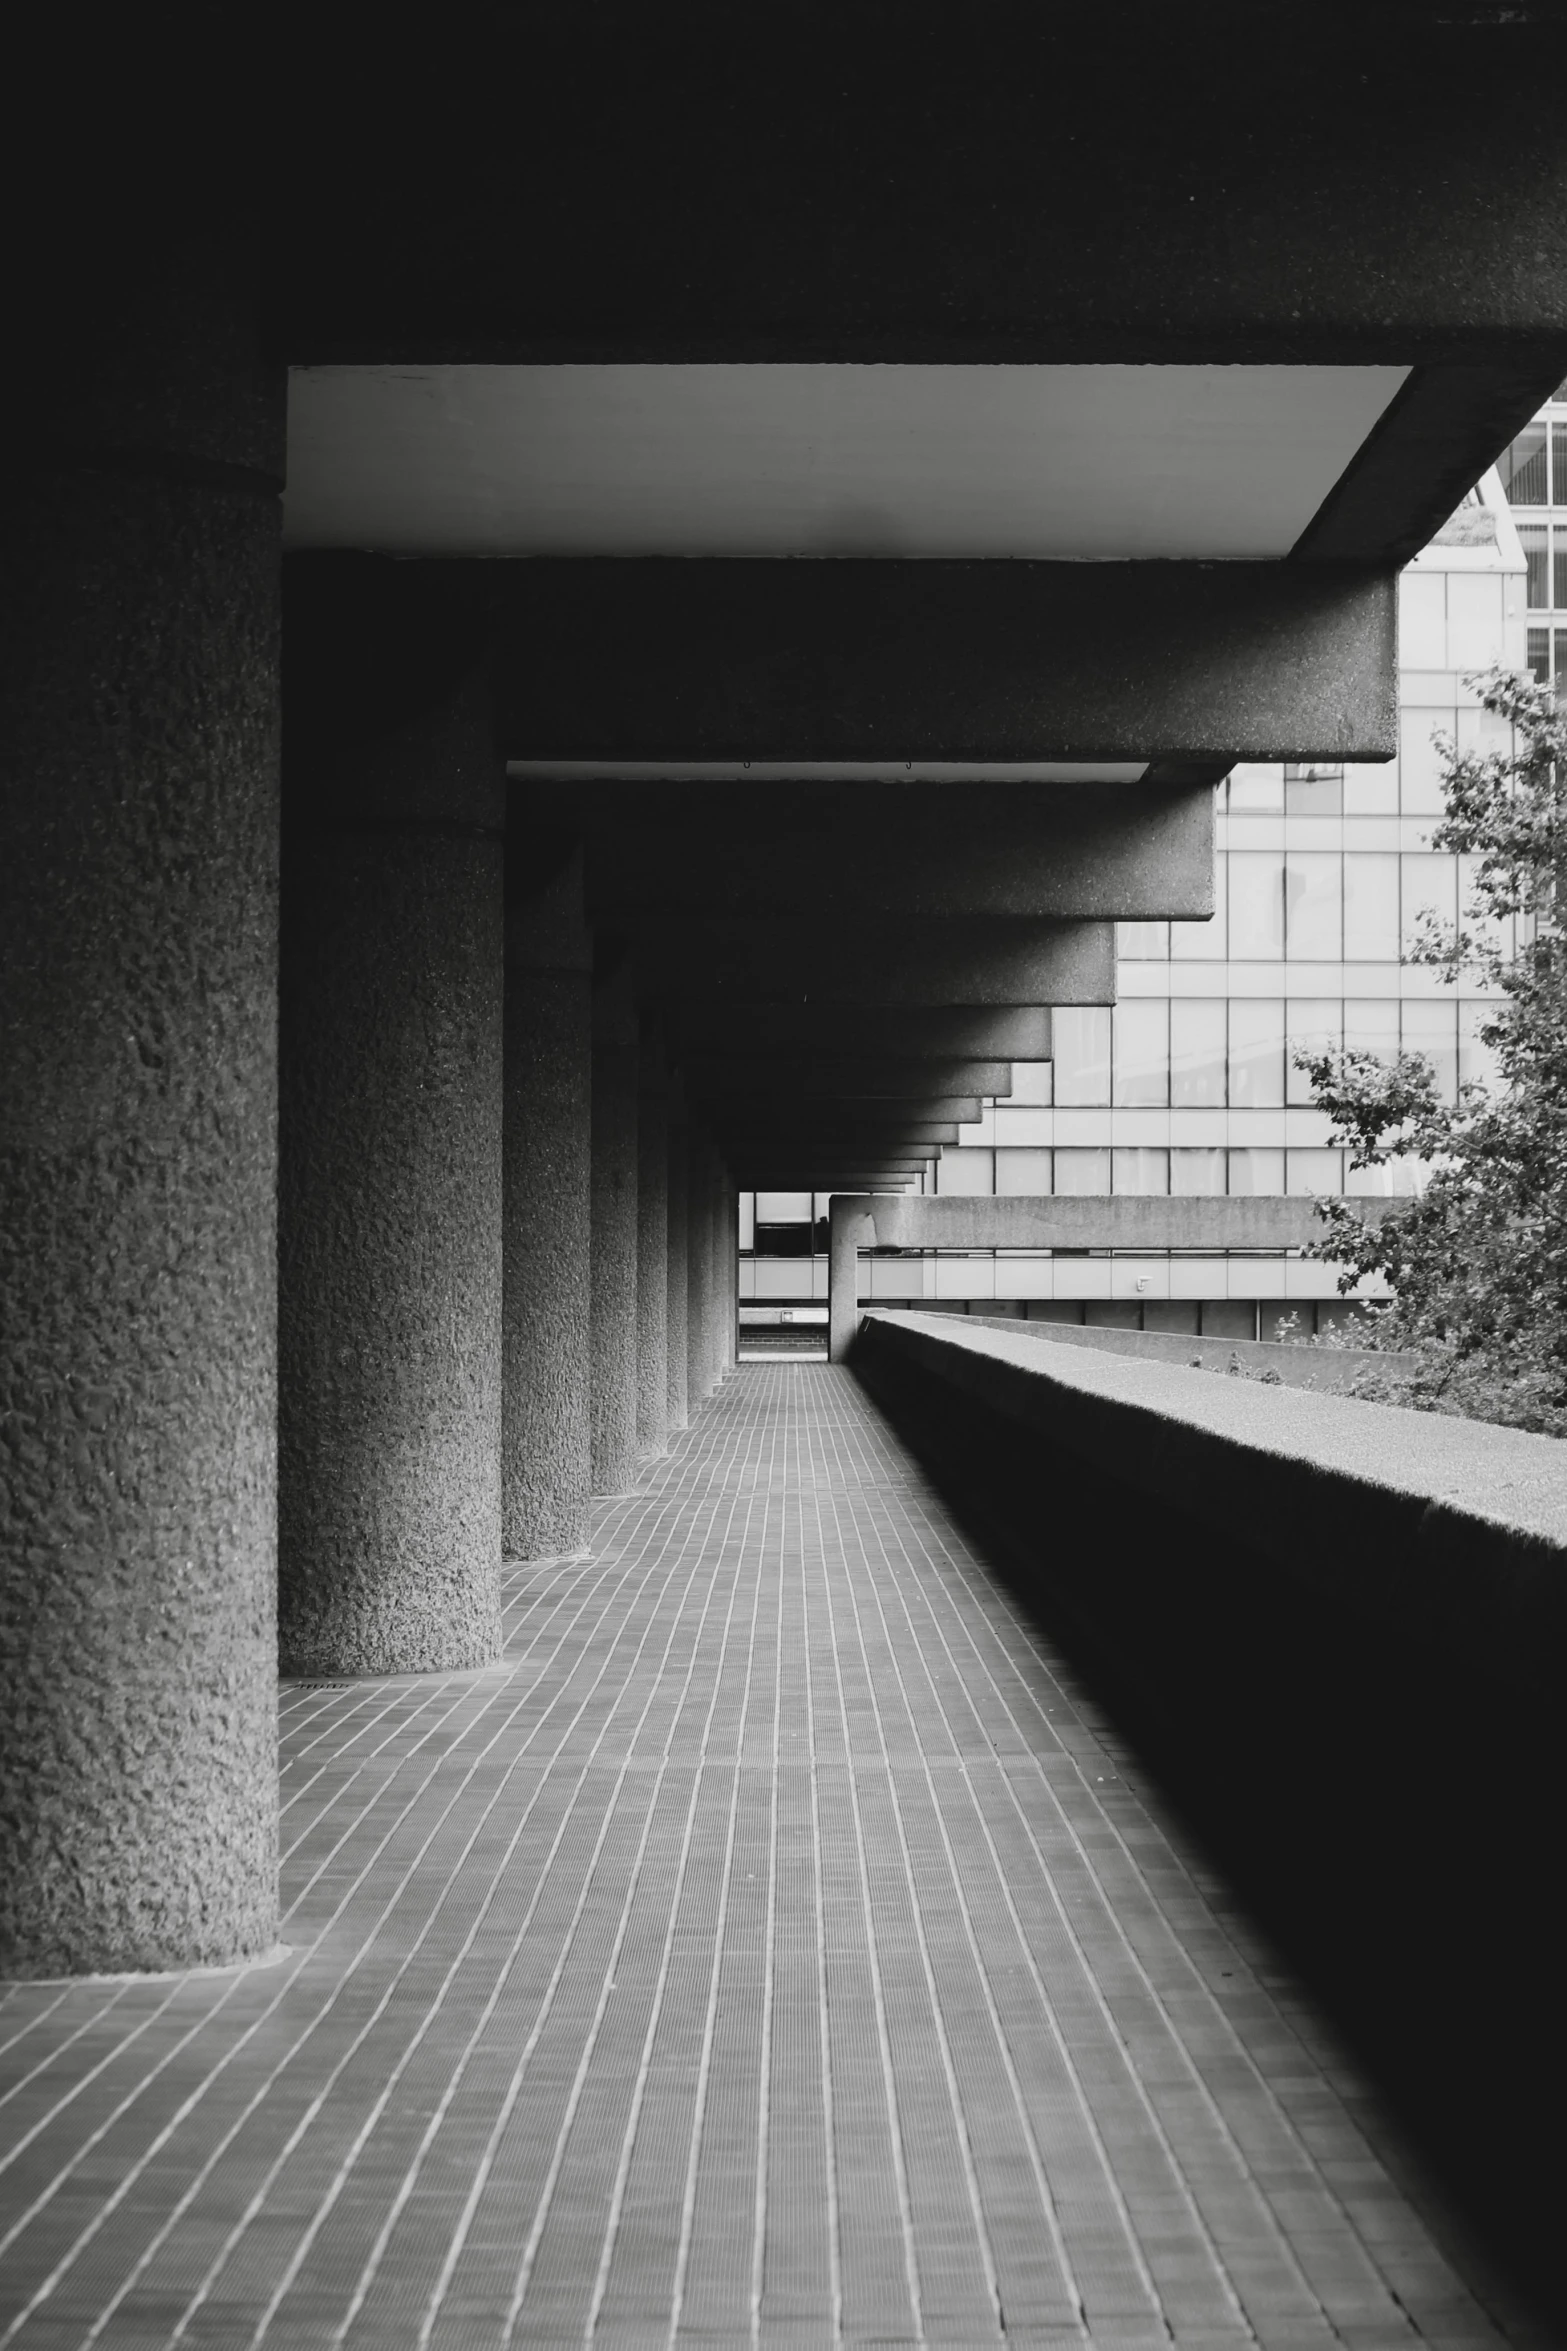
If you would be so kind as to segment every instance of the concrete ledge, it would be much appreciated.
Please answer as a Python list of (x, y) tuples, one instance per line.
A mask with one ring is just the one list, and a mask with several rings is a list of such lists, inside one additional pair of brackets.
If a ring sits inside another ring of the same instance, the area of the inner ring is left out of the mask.
[(976, 1315), (966, 1314), (964, 1324), (1054, 1344), (1081, 1347), (1213, 1373), (1227, 1373), (1233, 1361), (1250, 1373), (1272, 1374), (1280, 1385), (1329, 1393), (1344, 1391), (1361, 1373), (1382, 1373), (1394, 1379), (1411, 1377), (1422, 1360), (1415, 1354), (1389, 1350), (1284, 1343), (1024, 1321), (1014, 1317)]
[(1270, 1387), (1040, 1339), (945, 1317), (870, 1313), (862, 1321), (856, 1364), (899, 1366), (1039, 1435), (1089, 1468), (1265, 1556), (1309, 1592), (1418, 1646), (1437, 1646), (1524, 1692), (1555, 1693), (1567, 1616), (1567, 1446), (1547, 1437), (1321, 1394)]

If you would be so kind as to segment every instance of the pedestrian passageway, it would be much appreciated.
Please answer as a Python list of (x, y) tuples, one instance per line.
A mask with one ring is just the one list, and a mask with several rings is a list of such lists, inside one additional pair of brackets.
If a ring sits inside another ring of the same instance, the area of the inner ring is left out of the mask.
[(1244, 2346), (1476, 2346), (1525, 2340), (1445, 2236), (1384, 2113), (1146, 1783), (1102, 1716), (975, 1548), (849, 1371), (782, 1362), (740, 1368), (634, 1494), (601, 1505), (592, 1557), (508, 1571), (505, 1665), (469, 1676), (284, 1687), (284, 1956), (249, 1972), (11, 1987), (1, 2002), (5, 2342), (30, 2347), (603, 2344)]

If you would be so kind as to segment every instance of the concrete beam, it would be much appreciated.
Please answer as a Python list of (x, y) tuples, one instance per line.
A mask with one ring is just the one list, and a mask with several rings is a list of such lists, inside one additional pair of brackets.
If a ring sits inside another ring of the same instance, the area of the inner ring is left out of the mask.
[[(461, 36), (461, 104), (431, 103), (448, 55), (442, 40), (367, 54), (351, 25), (313, 40), (310, 75), (292, 79), (273, 132), (290, 165), (268, 214), (265, 278), (273, 349), (292, 361), (576, 360), (1142, 363), (1475, 362), (1548, 342), (1558, 378), (1567, 364), (1567, 297), (1552, 271), (1497, 268), (1496, 254), (1557, 250), (1567, 204), (1559, 172), (1559, 16), (1542, 6), (1497, 29), (1495, 9), (1209, 7), (1197, 44), (1186, 16), (1143, 0), (1104, 0), (1092, 10), (1001, 9), (983, 39), (953, 39), (949, 14), (916, 0), (890, 47), (877, 20), (804, 4), (759, 78), (751, 44), (686, 8), (632, 18), (606, 43), (597, 12), (490, 12)], [(1098, 170), (1095, 126), (1063, 117), (1062, 91), (1095, 89), (1115, 57), (1116, 171)], [(531, 92), (526, 140), (517, 138), (517, 91)], [(1452, 139), (1453, 93), (1463, 93), (1464, 138)], [(415, 175), (391, 168), (403, 152), (421, 159)], [(1268, 131), (1287, 107), (1285, 148)]]
[(1335, 562), (1093, 562), (859, 559), (604, 558), (493, 563), (498, 739), (509, 759), (699, 760), (1198, 761), (1392, 757), (1396, 744), (1396, 571)]
[(1112, 784), (914, 784), (909, 785), (810, 783), (758, 797), (715, 785), (513, 785), (512, 821), (553, 827), (580, 822), (585, 835), (585, 888), (591, 916), (618, 929), (639, 918), (692, 914), (853, 921), (869, 913), (911, 921), (948, 916), (1049, 916), (1059, 919), (1203, 919), (1213, 912), (1214, 795), (1211, 788)]
[(852, 925), (811, 920), (700, 918), (675, 922), (651, 916), (632, 925), (637, 963), (646, 993), (694, 996), (705, 1001), (862, 1007), (1109, 1005), (1115, 1002), (1115, 936), (1113, 922), (998, 916), (927, 919), (914, 929), (904, 919), (872, 916), (860, 910)]
[(852, 1342), (858, 1319), (857, 1251), (863, 1247), (978, 1249), (1052, 1248), (1146, 1250), (1282, 1250), (1300, 1247), (1322, 1231), (1311, 1199), (1277, 1196), (1175, 1198), (1131, 1195), (907, 1199), (870, 1213), (863, 1202), (847, 1194), (834, 1197), (829, 1213), (830, 1356), (841, 1361)]
[(700, 998), (679, 1003), (669, 1022), (676, 1051), (690, 1054), (789, 1051), (831, 1052), (847, 1046), (857, 1055), (890, 1055), (902, 1059), (978, 1057), (1043, 1063), (1052, 1058), (1052, 1028), (1049, 1008), (909, 1007), (866, 1006), (846, 1016), (840, 1007), (807, 1002), (799, 1005), (750, 1004)]
[(925, 1101), (940, 1097), (1007, 1097), (1012, 1091), (1012, 1067), (1008, 1061), (967, 1059), (908, 1060), (847, 1054), (808, 1058), (775, 1054), (764, 1057), (752, 1055), (688, 1057), (683, 1066), (692, 1098), (712, 1102), (760, 1094), (786, 1104), (799, 1097), (841, 1097)]

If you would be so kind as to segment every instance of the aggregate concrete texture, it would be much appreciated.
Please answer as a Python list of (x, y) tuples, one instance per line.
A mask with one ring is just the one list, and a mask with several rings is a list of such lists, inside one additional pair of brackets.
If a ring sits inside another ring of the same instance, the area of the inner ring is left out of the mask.
[(668, 1144), (666, 1194), (666, 1415), (669, 1432), (676, 1433), (688, 1426), (689, 1412), (689, 1209), (689, 1170), (687, 1118), (682, 1081), (677, 1074), (672, 1081), (668, 1105)]
[(505, 1024), (502, 1537), (506, 1557), (528, 1559), (569, 1555), (587, 1542), (591, 1491), (591, 939), (582, 921), (580, 860), (508, 908)]
[[(0, 842), (0, 1376), (0, 1974), (220, 1964), (267, 1948), (276, 1936), (275, 1659), (275, 1275), (279, 572), (283, 385), (259, 360), (222, 170), (213, 170), (199, 221), (188, 201), (152, 224), (142, 217), (148, 174), (126, 189), (114, 238), (92, 221), (92, 292), (73, 331), (91, 347), (48, 374), (48, 441), (31, 439), (8, 501), (0, 744), (7, 776)], [(50, 238), (51, 285), (71, 276)]]
[(622, 1493), (634, 1483), (637, 1458), (638, 1372), (638, 1124), (639, 1050), (638, 1020), (630, 966), (600, 941), (592, 998), (591, 1175), (591, 1475), (595, 1494)]
[[(462, 671), (461, 623), (407, 566), (299, 576), (286, 583), (292, 643), (285, 740), (280, 1231), (280, 1650), (289, 1671), (386, 1673), (477, 1666), (495, 1656), (500, 1554), (504, 785), (481, 681)], [(378, 635), (372, 658), (395, 662), (403, 709), (378, 732), (360, 696), (334, 701), (329, 670), (364, 582), (360, 624)], [(454, 677), (428, 657), (424, 624), (450, 623)]]
[(1, 2317), (16, 2351), (253, 2342), (263, 2351), (498, 2351), (508, 2345), (890, 2345), (1090, 2351), (1545, 2351), (1440, 2207), (1383, 2103), (1101, 1707), (849, 1374), (778, 1362), (736, 1371), (635, 1495), (597, 1509), (592, 1559), (505, 1570), (505, 1668), (481, 1677), (283, 1688), (285, 1960), (232, 1979), (14, 1989), (0, 2004), (0, 2231), (9, 2245)]

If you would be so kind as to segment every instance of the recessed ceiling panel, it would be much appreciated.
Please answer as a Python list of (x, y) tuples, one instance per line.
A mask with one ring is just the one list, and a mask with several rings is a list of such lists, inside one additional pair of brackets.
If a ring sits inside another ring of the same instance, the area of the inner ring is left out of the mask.
[(288, 545), (453, 556), (1009, 557), (1042, 559), (1267, 558), (1284, 555), (1323, 502), (1409, 372), (1399, 367), (786, 365), (336, 366), (295, 369), (290, 383)]

